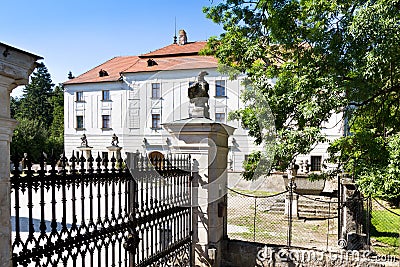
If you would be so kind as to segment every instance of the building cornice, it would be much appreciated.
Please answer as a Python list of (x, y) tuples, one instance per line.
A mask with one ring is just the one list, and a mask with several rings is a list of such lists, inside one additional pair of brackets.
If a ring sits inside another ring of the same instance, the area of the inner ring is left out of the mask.
[[(33, 71), (36, 67), (36, 61), (43, 58), (33, 54), (14, 47), (8, 45), (0, 42), (0, 77), (8, 80), (7, 82), (9, 83), (7, 87), (10, 93), (16, 86), (27, 84), (29, 81), (29, 76)], [(9, 79), (12, 79), (11, 83)]]

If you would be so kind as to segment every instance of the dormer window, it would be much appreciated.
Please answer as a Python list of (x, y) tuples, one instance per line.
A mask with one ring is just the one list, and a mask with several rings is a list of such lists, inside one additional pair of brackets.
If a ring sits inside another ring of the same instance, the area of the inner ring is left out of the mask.
[(150, 60), (147, 60), (147, 66), (149, 67), (153, 66), (158, 65), (156, 61), (152, 59), (148, 59)]
[(102, 69), (99, 71), (99, 77), (109, 76), (107, 71), (106, 71)]

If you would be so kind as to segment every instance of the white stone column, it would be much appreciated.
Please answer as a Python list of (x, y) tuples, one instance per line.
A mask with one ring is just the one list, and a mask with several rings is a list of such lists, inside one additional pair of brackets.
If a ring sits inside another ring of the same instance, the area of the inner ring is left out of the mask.
[(40, 59), (40, 57), (23, 51), (4, 44), (0, 42), (0, 267), (12, 267), (12, 258), (11, 235), (12, 231), (10, 222), (11, 216), (10, 185), (10, 145), (12, 134), (17, 122), (10, 118), (10, 92), (16, 87), (27, 83), (28, 79), (34, 68), (36, 60)]
[(17, 122), (10, 118), (10, 89), (11, 85), (14, 81), (14, 79), (2, 76), (0, 76), (0, 152), (0, 218), (0, 267), (7, 267), (11, 266), (12, 249), (11, 248), (11, 234), (12, 232), (10, 220), (11, 216), (10, 183), (10, 143), (13, 132)]
[[(226, 234), (227, 218), (226, 210), (227, 204), (226, 200), (227, 184), (228, 137), (233, 134), (234, 128), (224, 124), (218, 123), (206, 118), (190, 118), (190, 119), (164, 124), (164, 126), (174, 137), (172, 148), (172, 153), (183, 154), (190, 154), (193, 160), (194, 176), (192, 187), (192, 200), (193, 204), (192, 213), (193, 247), (195, 266), (208, 266), (219, 267), (221, 262), (222, 248), (222, 242)], [(215, 259), (212, 259), (212, 252), (215, 248)]]
[[(107, 147), (108, 153), (108, 158), (110, 161), (113, 156), (114, 156), (117, 161), (118, 163), (118, 161), (121, 157), (121, 153), (122, 147), (116, 146), (109, 146)], [(110, 167), (111, 165), (111, 160), (110, 162)]]
[[(82, 147), (77, 147), (78, 150), (79, 148), (80, 154), (84, 152), (84, 156), (86, 160), (86, 169), (89, 169), (89, 165), (90, 165), (88, 161), (89, 157), (90, 159), (92, 148), (94, 147), (84, 147), (80, 146)], [(96, 158), (95, 155), (94, 158)]]
[(12, 254), (11, 245), (11, 235), (12, 231), (10, 221), (11, 216), (10, 187), (10, 158), (9, 154), (10, 148), (10, 141), (12, 136), (13, 130), (16, 124), (15, 120), (0, 117), (0, 188), (0, 259), (0, 266), (2, 267), (11, 266), (11, 258)]

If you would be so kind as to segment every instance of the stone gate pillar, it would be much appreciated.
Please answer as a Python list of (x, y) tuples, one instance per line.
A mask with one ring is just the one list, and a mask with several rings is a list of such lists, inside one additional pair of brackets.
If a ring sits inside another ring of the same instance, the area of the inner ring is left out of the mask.
[(10, 222), (11, 216), (10, 187), (10, 143), (13, 132), (17, 122), (10, 118), (10, 93), (16, 86), (27, 84), (29, 76), (34, 69), (36, 60), (41, 59), (40, 57), (17, 49), (0, 42), (0, 152), (0, 240), (0, 267), (12, 267), (11, 259), (12, 255), (11, 240), (11, 235), (12, 231)]
[(162, 125), (175, 137), (172, 141), (172, 153), (185, 154), (190, 154), (193, 160), (192, 205), (193, 255), (195, 266), (208, 266), (219, 267), (221, 260), (222, 241), (227, 233), (227, 216), (226, 212), (227, 202), (226, 194), (227, 186), (228, 137), (233, 134), (234, 128), (224, 124), (216, 122), (208, 118), (202, 117), (194, 117), (187, 119), (164, 124)]
[(351, 250), (356, 250), (365, 249), (367, 245), (367, 237), (363, 230), (363, 203), (362, 196), (359, 190), (357, 190), (357, 185), (353, 182), (351, 178), (344, 177), (341, 182), (342, 184), (342, 197), (341, 201), (345, 204), (342, 210), (341, 217), (341, 227), (342, 231), (340, 239), (347, 240), (346, 249)]

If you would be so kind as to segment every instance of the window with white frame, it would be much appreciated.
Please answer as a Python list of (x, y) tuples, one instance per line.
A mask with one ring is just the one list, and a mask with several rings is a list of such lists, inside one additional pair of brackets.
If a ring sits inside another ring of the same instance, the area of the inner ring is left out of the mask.
[(83, 116), (76, 116), (76, 129), (83, 129), (84, 127), (84, 120)]
[(160, 83), (152, 83), (152, 98), (155, 99), (159, 99), (161, 96), (161, 92)]
[(108, 90), (102, 90), (102, 100), (105, 101), (109, 101), (111, 100), (110, 95), (110, 91)]
[(84, 91), (77, 91), (75, 95), (76, 95), (76, 101), (78, 102), (82, 102), (84, 101), (83, 92)]
[(216, 80), (215, 83), (215, 96), (219, 97), (223, 97), (226, 96), (225, 84), (225, 80)]
[(161, 127), (161, 118), (160, 114), (152, 114), (152, 129), (160, 129)]
[(225, 113), (215, 113), (215, 121), (218, 122), (224, 123), (225, 121)]
[(102, 129), (110, 129), (111, 127), (111, 122), (110, 115), (102, 115)]
[(322, 163), (322, 156), (311, 156), (311, 171), (321, 171)]

